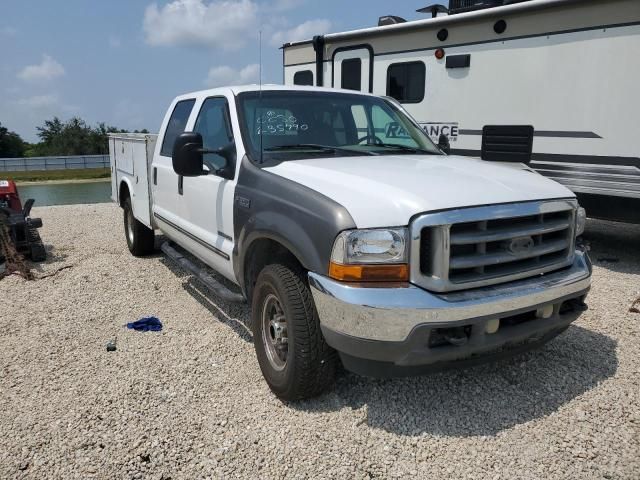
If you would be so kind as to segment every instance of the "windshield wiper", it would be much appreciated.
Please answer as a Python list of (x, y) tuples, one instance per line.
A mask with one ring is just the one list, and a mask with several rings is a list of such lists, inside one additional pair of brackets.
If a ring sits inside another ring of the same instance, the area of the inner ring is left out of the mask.
[(289, 144), (285, 145), (280, 145), (264, 148), (264, 151), (280, 151), (291, 150), (310, 149), (326, 151), (335, 151), (335, 147), (322, 145), (318, 144)]
[(327, 153), (333, 153), (337, 151), (341, 152), (345, 152), (350, 154), (365, 155), (371, 155), (374, 153), (368, 152), (363, 152), (352, 150), (352, 149), (326, 145), (316, 144), (286, 144), (288, 145), (271, 146), (273, 147), (264, 148), (264, 151), (270, 152), (294, 150), (302, 150), (306, 149), (315, 150), (321, 151)]
[(400, 144), (376, 143), (371, 145), (373, 146), (389, 148), (392, 148), (408, 152), (417, 153), (421, 153), (434, 155), (438, 155), (438, 153), (416, 147), (412, 147)]

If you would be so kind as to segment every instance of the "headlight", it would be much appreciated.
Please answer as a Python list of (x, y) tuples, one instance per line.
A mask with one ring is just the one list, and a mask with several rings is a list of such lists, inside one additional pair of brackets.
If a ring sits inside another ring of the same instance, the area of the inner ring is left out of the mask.
[(408, 281), (407, 250), (407, 228), (394, 228), (392, 229), (370, 229), (346, 231), (339, 234), (335, 241), (331, 255), (330, 276), (336, 279), (346, 281)]
[(576, 226), (575, 233), (576, 237), (582, 235), (585, 229), (587, 216), (586, 215), (586, 210), (582, 207), (578, 207), (576, 214)]
[(334, 244), (331, 259), (334, 263), (345, 264), (370, 264), (393, 263), (406, 263), (406, 229), (370, 229), (368, 230), (358, 230), (346, 231), (339, 234)]

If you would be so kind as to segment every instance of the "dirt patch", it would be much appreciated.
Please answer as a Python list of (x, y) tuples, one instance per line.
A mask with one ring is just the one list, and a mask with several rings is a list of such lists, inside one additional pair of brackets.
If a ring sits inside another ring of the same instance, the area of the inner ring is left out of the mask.
[(640, 313), (640, 297), (638, 297), (632, 304), (629, 310), (632, 313)]

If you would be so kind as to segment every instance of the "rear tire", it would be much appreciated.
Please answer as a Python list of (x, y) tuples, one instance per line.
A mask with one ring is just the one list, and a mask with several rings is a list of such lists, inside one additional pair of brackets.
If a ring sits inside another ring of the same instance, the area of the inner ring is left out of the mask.
[(45, 261), (47, 257), (46, 250), (43, 244), (40, 236), (38, 230), (34, 228), (30, 228), (27, 233), (29, 240), (30, 245), (29, 254), (30, 258), (32, 262), (40, 262)]
[(126, 198), (124, 205), (124, 224), (125, 236), (129, 250), (135, 256), (143, 256), (151, 254), (154, 250), (155, 240), (154, 231), (148, 228), (134, 217), (130, 198)]
[(304, 278), (303, 272), (281, 264), (272, 264), (264, 268), (259, 275), (255, 286), (252, 303), (252, 323), (255, 350), (262, 373), (270, 388), (281, 400), (293, 401), (317, 396), (329, 388), (333, 383), (336, 367), (336, 352), (326, 344), (321, 332), (319, 321), (310, 290)]

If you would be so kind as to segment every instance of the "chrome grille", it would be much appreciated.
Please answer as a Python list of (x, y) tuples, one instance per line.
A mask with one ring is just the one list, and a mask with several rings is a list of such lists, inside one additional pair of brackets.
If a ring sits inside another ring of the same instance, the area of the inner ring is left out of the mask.
[(413, 282), (428, 289), (441, 292), (489, 285), (532, 276), (561, 268), (572, 263), (575, 245), (574, 238), (575, 212), (578, 204), (573, 200), (535, 202), (460, 209), (424, 215), (416, 219), (412, 225), (411, 276)]

